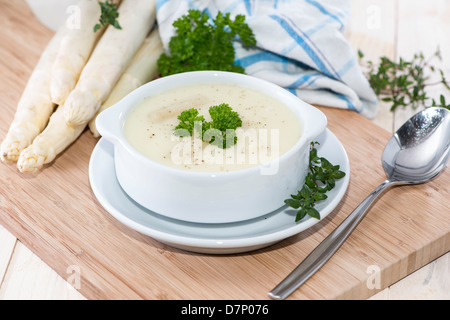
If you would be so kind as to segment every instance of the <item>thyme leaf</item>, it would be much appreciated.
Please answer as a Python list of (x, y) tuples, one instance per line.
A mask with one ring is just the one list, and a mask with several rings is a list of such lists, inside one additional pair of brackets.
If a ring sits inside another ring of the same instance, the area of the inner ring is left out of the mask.
[(318, 210), (314, 208), (316, 203), (324, 200), (329, 197), (325, 194), (334, 188), (336, 181), (344, 177), (345, 173), (341, 171), (339, 165), (334, 165), (325, 158), (318, 155), (316, 145), (320, 144), (317, 142), (312, 142), (310, 146), (309, 159), (309, 172), (305, 178), (305, 182), (301, 190), (299, 190), (297, 194), (291, 196), (291, 198), (284, 201), (286, 205), (294, 209), (298, 210), (297, 212), (295, 221), (297, 222), (304, 218), (306, 215), (320, 220), (320, 214)]
[(112, 1), (105, 0), (107, 1), (102, 2), (100, 1), (98, 2), (101, 8), (101, 15), (99, 19), (99, 23), (94, 26), (94, 33), (101, 29), (103, 27), (107, 27), (105, 26), (111, 25), (117, 29), (122, 29), (117, 19), (119, 16), (118, 7), (119, 6)]
[[(380, 100), (391, 104), (390, 110), (394, 111), (399, 107), (409, 107), (413, 109), (420, 107), (442, 107), (450, 109), (450, 104), (445, 101), (445, 97), (441, 94), (438, 101), (430, 97), (427, 91), (428, 86), (442, 85), (450, 92), (450, 87), (449, 83), (445, 77), (443, 70), (435, 67), (432, 63), (434, 59), (442, 60), (441, 54), (439, 48), (428, 60), (421, 52), (414, 55), (410, 61), (400, 57), (398, 61), (394, 61), (384, 56), (376, 63), (364, 60), (364, 54), (360, 49), (358, 52), (361, 64), (365, 70), (365, 74), (372, 88)], [(432, 81), (429, 79), (438, 77), (438, 81)]]

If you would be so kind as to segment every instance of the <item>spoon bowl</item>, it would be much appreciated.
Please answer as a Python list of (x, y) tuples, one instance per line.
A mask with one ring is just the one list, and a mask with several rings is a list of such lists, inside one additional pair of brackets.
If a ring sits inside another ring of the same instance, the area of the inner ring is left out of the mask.
[(448, 160), (450, 151), (450, 111), (444, 108), (433, 107), (424, 110), (416, 114), (400, 127), (388, 142), (383, 152), (382, 163), (388, 178), (383, 182), (356, 207), (352, 213), (328, 236), (281, 282), (269, 293), (270, 298), (283, 299), (287, 297), (312, 276), (318, 270), (324, 265), (339, 248), (364, 217), (375, 200), (390, 186), (405, 184), (418, 184), (426, 182), (435, 177), (444, 169)]
[(398, 130), (388, 142), (384, 150), (382, 157), (382, 164), (391, 182), (404, 183), (423, 183), (435, 177), (445, 166), (449, 156), (450, 119), (448, 110), (443, 108), (429, 108), (416, 114), (404, 124)]

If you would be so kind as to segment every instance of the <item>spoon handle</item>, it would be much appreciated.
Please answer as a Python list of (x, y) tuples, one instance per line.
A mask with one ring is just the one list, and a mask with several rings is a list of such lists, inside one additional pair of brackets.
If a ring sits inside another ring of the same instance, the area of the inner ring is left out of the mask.
[(271, 291), (268, 293), (271, 298), (278, 299), (285, 299), (315, 273), (319, 269), (324, 265), (339, 248), (364, 217), (369, 208), (377, 197), (389, 186), (393, 183), (388, 180), (386, 180), (381, 184), (358, 205), (350, 215), (332, 232), (282, 281)]

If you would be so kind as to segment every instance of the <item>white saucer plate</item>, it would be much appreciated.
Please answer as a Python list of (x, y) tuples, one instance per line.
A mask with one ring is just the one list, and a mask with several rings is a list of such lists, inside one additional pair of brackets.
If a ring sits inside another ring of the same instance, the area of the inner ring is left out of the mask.
[(333, 133), (328, 129), (316, 140), (321, 144), (317, 147), (319, 155), (324, 157), (334, 164), (339, 164), (341, 168), (346, 174), (344, 178), (337, 181), (335, 188), (327, 193), (328, 198), (316, 204), (316, 209), (320, 212), (321, 220), (307, 217), (296, 223), (295, 219), (296, 211), (280, 203), (281, 208), (276, 211), (255, 219), (235, 223), (215, 224), (208, 224), (194, 223), (171, 219), (148, 210), (135, 202), (123, 191), (116, 178), (114, 163), (114, 148), (111, 143), (102, 138), (95, 147), (90, 160), (89, 173), (90, 183), (93, 191), (99, 202), (109, 214), (128, 227), (148, 236), (160, 242), (179, 249), (200, 253), (215, 254), (229, 254), (246, 252), (264, 248), (299, 233), (324, 220), (329, 213), (337, 206), (342, 199), (348, 187), (350, 176), (349, 161), (345, 150), (341, 143)]

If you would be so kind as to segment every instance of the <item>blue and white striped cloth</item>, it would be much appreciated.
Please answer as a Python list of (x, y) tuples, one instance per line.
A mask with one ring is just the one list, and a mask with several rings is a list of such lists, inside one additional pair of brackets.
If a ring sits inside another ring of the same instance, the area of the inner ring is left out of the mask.
[(205, 12), (213, 19), (219, 11), (226, 13), (230, 12), (232, 17), (238, 14), (245, 14), (247, 22), (255, 34), (258, 48), (249, 50), (243, 48), (239, 43), (235, 42), (236, 54), (236, 63), (244, 67), (247, 74), (273, 82), (285, 88), (310, 104), (355, 110), (369, 119), (375, 117), (378, 109), (377, 99), (358, 64), (358, 58), (342, 33), (351, 10), (350, 1), (346, 0), (157, 0), (157, 19), (162, 40), (166, 50), (171, 37), (174, 33), (173, 22), (186, 13), (188, 9), (197, 9)]

